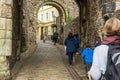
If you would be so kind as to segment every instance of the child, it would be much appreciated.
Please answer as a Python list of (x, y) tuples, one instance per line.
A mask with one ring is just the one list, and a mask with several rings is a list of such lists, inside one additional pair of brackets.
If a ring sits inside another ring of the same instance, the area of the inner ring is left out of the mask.
[(85, 48), (83, 50), (81, 55), (85, 62), (86, 66), (86, 71), (88, 72), (90, 69), (92, 64), (93, 58), (93, 50), (88, 42), (85, 46)]

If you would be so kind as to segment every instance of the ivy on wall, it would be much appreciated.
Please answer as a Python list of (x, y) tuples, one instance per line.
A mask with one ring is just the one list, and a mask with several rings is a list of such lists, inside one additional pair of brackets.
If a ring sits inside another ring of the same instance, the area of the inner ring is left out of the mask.
[(68, 15), (66, 19), (66, 23), (68, 23), (72, 21), (73, 19), (71, 15), (70, 17), (70, 12), (68, 8), (67, 11)]
[(73, 20), (72, 17), (68, 16), (66, 19), (66, 23), (68, 23), (72, 21)]

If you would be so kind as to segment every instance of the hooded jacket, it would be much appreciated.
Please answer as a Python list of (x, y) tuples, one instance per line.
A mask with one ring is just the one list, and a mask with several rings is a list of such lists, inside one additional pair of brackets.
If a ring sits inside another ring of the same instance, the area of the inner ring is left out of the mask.
[(66, 52), (76, 52), (76, 43), (74, 38), (67, 38), (65, 41), (66, 48)]
[(93, 49), (91, 48), (86, 48), (82, 51), (82, 55), (81, 55), (83, 59), (84, 59), (86, 64), (92, 64), (93, 60)]
[(108, 48), (107, 44), (120, 44), (120, 36), (109, 36), (102, 41), (102, 45), (99, 46), (95, 48), (93, 56), (93, 63), (89, 72), (87, 73), (92, 76), (93, 80), (99, 80), (99, 79), (101, 76), (101, 74), (104, 74), (106, 70), (107, 62), (108, 52), (109, 46)]

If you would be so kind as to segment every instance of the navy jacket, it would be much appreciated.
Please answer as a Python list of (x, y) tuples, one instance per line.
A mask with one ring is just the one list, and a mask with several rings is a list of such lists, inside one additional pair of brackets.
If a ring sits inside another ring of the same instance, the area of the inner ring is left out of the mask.
[(79, 37), (75, 37), (75, 42), (77, 50), (79, 47), (80, 40)]
[(76, 43), (74, 38), (70, 38), (69, 40), (68, 37), (65, 41), (66, 48), (66, 52), (76, 52)]

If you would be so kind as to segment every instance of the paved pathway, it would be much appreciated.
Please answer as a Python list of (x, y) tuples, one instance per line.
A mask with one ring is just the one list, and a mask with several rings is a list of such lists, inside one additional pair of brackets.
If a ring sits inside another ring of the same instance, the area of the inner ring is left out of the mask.
[(16, 77), (16, 79), (14, 80), (72, 80), (72, 79), (66, 68), (62, 59), (62, 57), (60, 53), (58, 51), (55, 45), (52, 44), (54, 43), (48, 42), (44, 43), (41, 41), (39, 42), (38, 43), (38, 47), (35, 53), (25, 61), (24, 62), (22, 68)]

